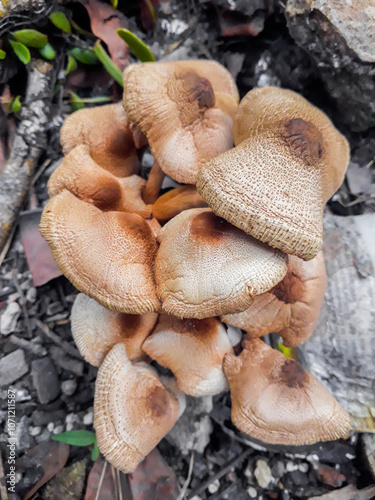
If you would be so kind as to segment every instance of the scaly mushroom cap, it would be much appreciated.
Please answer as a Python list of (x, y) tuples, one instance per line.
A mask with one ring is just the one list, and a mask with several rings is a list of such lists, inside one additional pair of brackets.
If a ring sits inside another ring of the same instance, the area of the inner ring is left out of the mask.
[(172, 392), (170, 387), (166, 388), (157, 376), (154, 370), (145, 363), (132, 363), (127, 359), (125, 345), (118, 344), (108, 353), (99, 370), (96, 382), (94, 409), (94, 424), (99, 449), (108, 461), (124, 473), (131, 473), (146, 456), (172, 428), (184, 409), (184, 396), (176, 391)]
[(68, 154), (74, 148), (80, 145), (84, 145), (88, 146), (91, 156), (96, 163), (102, 168), (119, 177), (126, 177), (137, 173), (139, 169), (139, 160), (126, 114), (121, 103), (106, 105), (88, 109), (80, 110), (70, 115), (65, 121), (62, 127), (60, 137), (64, 155)]
[(164, 312), (182, 318), (204, 318), (242, 311), (249, 307), (255, 296), (269, 290), (283, 278), (286, 272), (286, 256), (249, 236), (215, 215), (210, 209), (193, 209), (182, 212), (165, 225), (159, 235), (160, 244), (155, 263), (155, 275), (158, 295), (161, 299)]
[(139, 314), (156, 311), (160, 308), (156, 292), (152, 270), (157, 249), (157, 242), (149, 226), (140, 215), (121, 212), (103, 212), (93, 206), (78, 199), (68, 191), (64, 190), (49, 201), (43, 212), (40, 227), (41, 233), (51, 247), (54, 258), (63, 273), (79, 291), (93, 298), (107, 308), (130, 314)]
[(207, 207), (207, 204), (196, 190), (195, 185), (185, 185), (171, 190), (159, 197), (153, 206), (153, 216), (162, 223), (164, 223), (171, 219), (180, 213), (188, 209)]
[(198, 397), (217, 394), (227, 389), (228, 385), (222, 367), (224, 355), (233, 351), (224, 326), (215, 318), (208, 318), (200, 320), (192, 319), (179, 319), (173, 316), (161, 315), (154, 331), (145, 341), (142, 348), (149, 356), (163, 366), (171, 370), (176, 377), (178, 389), (188, 395)]
[(132, 175), (128, 177), (120, 178), (116, 177), (106, 170), (97, 165), (90, 155), (89, 147), (85, 145), (81, 145), (76, 147), (64, 157), (62, 162), (49, 179), (48, 184), (49, 197), (53, 197), (64, 189), (66, 189), (82, 200), (92, 204), (101, 210), (106, 211), (125, 211), (131, 213), (136, 213), (146, 218), (151, 216), (152, 205), (146, 205), (143, 200), (141, 195), (146, 183), (147, 182), (136, 175)]
[(130, 360), (139, 360), (145, 356), (142, 347), (143, 342), (153, 329), (158, 319), (158, 314), (152, 312), (139, 315), (134, 315), (114, 312), (107, 309), (102, 306), (94, 300), (83, 294), (78, 294), (73, 305), (71, 316), (71, 322), (72, 334), (76, 344), (81, 354), (85, 360), (94, 366), (100, 366), (107, 354), (114, 345), (121, 343), (125, 345), (127, 356)]
[(232, 421), (241, 432), (266, 443), (288, 445), (304, 445), (347, 437), (350, 427), (350, 420), (349, 416), (323, 386), (296, 361), (284, 357), (282, 353), (271, 348), (259, 339), (244, 342), (244, 349), (238, 358), (228, 353), (224, 359), (224, 371), (229, 381), (232, 403)]
[(235, 118), (234, 131), (235, 148), (206, 163), (200, 170), (197, 179), (197, 189), (215, 213), (252, 236), (287, 253), (308, 260), (316, 256), (322, 245), (322, 215), (325, 203), (334, 193), (342, 182), (349, 159), (349, 147), (347, 141), (335, 128), (327, 116), (296, 93), (272, 87), (251, 90), (242, 101)]
[(323, 255), (321, 251), (313, 260), (306, 262), (294, 256), (289, 256), (287, 273), (283, 280), (272, 290), (256, 297), (248, 309), (238, 314), (226, 315), (221, 318), (223, 322), (238, 327), (247, 332), (247, 338), (258, 338), (270, 333), (278, 333), (282, 338), (286, 347), (295, 347), (304, 342), (312, 335), (318, 319), (326, 287), (326, 275)]
[(130, 122), (145, 134), (149, 142), (153, 155), (163, 171), (179, 182), (189, 184), (194, 184), (199, 167), (207, 161), (232, 147), (232, 129), (233, 119), (239, 100), (237, 88), (229, 72), (218, 63), (211, 61), (179, 61), (131, 65), (124, 71), (124, 106)]

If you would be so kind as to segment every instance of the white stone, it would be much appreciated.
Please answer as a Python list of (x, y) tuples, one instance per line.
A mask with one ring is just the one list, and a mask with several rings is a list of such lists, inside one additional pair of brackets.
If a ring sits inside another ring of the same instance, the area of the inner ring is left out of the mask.
[(256, 467), (254, 472), (258, 485), (263, 488), (267, 488), (273, 478), (270, 468), (265, 460), (258, 460), (256, 463)]
[(0, 325), (0, 331), (2, 335), (6, 336), (15, 331), (17, 324), (19, 318), (21, 313), (21, 308), (17, 302), (10, 302), (1, 316)]
[(49, 432), (53, 432), (55, 426), (53, 422), (49, 422), (47, 426), (47, 428)]
[(220, 482), (219, 479), (215, 479), (208, 487), (208, 492), (212, 494), (217, 492), (220, 486)]
[(93, 412), (91, 409), (89, 412), (84, 415), (83, 420), (83, 424), (87, 426), (92, 425), (93, 421)]
[(254, 499), (257, 498), (257, 491), (254, 487), (250, 486), (247, 490), (247, 492), (250, 498)]
[(30, 425), (29, 430), (30, 435), (34, 437), (40, 434), (42, 430), (43, 429), (39, 426), (31, 426)]

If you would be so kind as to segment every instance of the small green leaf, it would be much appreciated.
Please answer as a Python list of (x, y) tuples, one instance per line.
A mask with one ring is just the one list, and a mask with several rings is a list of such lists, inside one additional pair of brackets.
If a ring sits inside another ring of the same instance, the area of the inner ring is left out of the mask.
[(41, 49), (39, 49), (39, 53), (46, 59), (51, 60), (55, 58), (56, 54), (56, 53), (53, 47), (48, 43)]
[(74, 430), (52, 435), (52, 440), (59, 441), (70, 445), (81, 446), (86, 446), (96, 443), (96, 438), (95, 433), (89, 431), (83, 430)]
[(0, 60), (5, 59), (6, 55), (6, 52), (5, 51), (0, 49)]
[(152, 17), (154, 24), (156, 23), (156, 15), (155, 10), (152, 4), (151, 0), (146, 0), (146, 3), (148, 7)]
[(75, 59), (70, 55), (68, 55), (68, 64), (65, 73), (65, 75), (67, 75), (72, 72), (76, 70), (77, 68), (77, 63)]
[(97, 58), (93, 50), (89, 49), (85, 50), (85, 49), (76, 48), (70, 49), (69, 54), (73, 57), (78, 61), (84, 64), (91, 65), (93, 65), (97, 63)]
[(18, 31), (12, 32), (12, 35), (16, 41), (24, 44), (29, 47), (38, 48), (43, 48), (47, 44), (48, 40), (47, 36), (44, 34), (32, 29), (24, 29)]
[(120, 86), (123, 86), (122, 77), (122, 73), (120, 69), (115, 65), (106, 52), (100, 43), (99, 39), (94, 46), (94, 51), (98, 59), (102, 63), (106, 70), (114, 79)]
[(279, 341), (277, 345), (277, 350), (278, 350), (282, 353), (283, 353), (286, 358), (293, 358), (294, 356), (293, 349), (289, 347), (284, 346), (283, 342), (281, 341)]
[(131, 51), (141, 62), (154, 62), (155, 58), (153, 54), (147, 45), (138, 38), (135, 34), (128, 30), (123, 28), (118, 28), (117, 31), (118, 36), (123, 39), (128, 46)]
[(13, 97), (7, 106), (9, 112), (17, 113), (19, 112), (21, 108), (20, 95), (15, 96), (17, 97)]
[(96, 439), (95, 438), (95, 442), (91, 451), (91, 458), (94, 462), (97, 459), (100, 453), (100, 451), (98, 447)]
[(52, 23), (59, 29), (68, 34), (72, 33), (71, 32), (71, 27), (70, 23), (68, 19), (64, 13), (60, 11), (57, 11), (50, 14), (49, 18)]
[(23, 44), (15, 41), (9, 40), (9, 42), (15, 54), (19, 59), (25, 65), (30, 62), (31, 58), (30, 52), (28, 48)]
[(80, 99), (78, 95), (71, 91), (69, 92), (70, 98), (70, 102), (72, 113), (81, 109), (85, 108), (85, 106), (81, 99)]
[(114, 8), (112, 9), (116, 9), (118, 5), (118, 0), (110, 0), (111, 6)]

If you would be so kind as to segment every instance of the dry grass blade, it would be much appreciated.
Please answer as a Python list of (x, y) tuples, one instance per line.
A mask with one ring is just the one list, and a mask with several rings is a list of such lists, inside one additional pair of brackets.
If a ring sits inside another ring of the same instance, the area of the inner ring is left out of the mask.
[(190, 459), (188, 474), (187, 478), (177, 498), (177, 500), (181, 500), (185, 499), (186, 492), (191, 480), (193, 470), (194, 460), (194, 452), (193, 452)]
[(95, 500), (99, 500), (100, 496), (100, 493), (104, 478), (107, 465), (108, 462), (106, 461), (105, 460), (99, 482), (98, 489), (95, 499)]

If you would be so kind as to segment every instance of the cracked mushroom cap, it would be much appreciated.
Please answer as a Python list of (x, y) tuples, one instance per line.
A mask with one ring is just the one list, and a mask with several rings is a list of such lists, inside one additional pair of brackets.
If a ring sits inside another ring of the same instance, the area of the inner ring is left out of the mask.
[(229, 382), (232, 404), (232, 421), (241, 432), (266, 443), (297, 446), (311, 444), (316, 442), (334, 440), (347, 436), (350, 429), (350, 420), (349, 416), (323, 386), (296, 361), (285, 358), (283, 354), (273, 349), (257, 338), (244, 343), (244, 349), (238, 357), (229, 354), (225, 356), (223, 368)]
[(178, 389), (188, 395), (198, 397), (218, 394), (228, 388), (227, 380), (223, 372), (222, 364), (225, 354), (233, 352), (225, 327), (215, 318), (208, 318), (200, 320), (192, 319), (179, 319), (173, 316), (161, 315), (157, 325), (151, 336), (146, 339), (143, 345), (143, 349), (150, 357), (161, 365), (171, 370), (176, 377)]
[(231, 75), (224, 67), (213, 61), (191, 61), (147, 63), (131, 65), (124, 71), (124, 107), (132, 125), (144, 133), (149, 142), (153, 156), (164, 172), (179, 182), (187, 184), (194, 184), (199, 167), (208, 160), (231, 148), (233, 144), (232, 131), (233, 119), (239, 100), (237, 88)]
[(68, 191), (64, 190), (49, 201), (43, 212), (40, 227), (41, 233), (51, 247), (54, 259), (63, 273), (79, 291), (93, 298), (109, 309), (130, 314), (140, 314), (159, 310), (160, 305), (156, 293), (153, 275), (154, 258), (157, 250), (157, 242), (149, 226), (140, 215), (121, 212), (103, 212), (91, 205), (80, 200)]
[(196, 190), (195, 185), (185, 185), (171, 190), (159, 197), (153, 206), (153, 216), (162, 223), (165, 223), (183, 211), (190, 209), (207, 207), (207, 204)]
[(345, 137), (338, 132), (325, 114), (294, 92), (272, 87), (251, 90), (242, 100), (235, 118), (234, 131), (235, 148), (209, 161), (201, 168), (197, 177), (197, 189), (215, 213), (252, 236), (287, 253), (308, 260), (316, 256), (322, 245), (322, 215), (325, 204), (342, 183), (349, 160), (349, 147)]
[(142, 198), (142, 192), (146, 184), (145, 180), (136, 175), (120, 178), (113, 175), (98, 165), (91, 157), (89, 147), (84, 144), (76, 147), (68, 153), (48, 181), (48, 192), (51, 197), (66, 189), (82, 200), (91, 204), (104, 211), (123, 211), (131, 213), (136, 213), (146, 218), (151, 217), (152, 205), (146, 205)]
[(205, 318), (242, 311), (248, 308), (255, 296), (269, 290), (283, 278), (286, 272), (286, 256), (249, 236), (215, 215), (211, 210), (202, 208), (183, 211), (164, 226), (159, 235), (160, 246), (155, 263), (155, 276), (158, 295), (161, 299), (164, 312), (182, 318)]
[(247, 338), (258, 338), (270, 333), (276, 333), (282, 337), (285, 347), (295, 347), (304, 342), (311, 336), (317, 323), (324, 296), (327, 281), (322, 250), (313, 260), (306, 262), (294, 256), (289, 256), (287, 274), (275, 288), (264, 294), (257, 296), (248, 309), (240, 313), (224, 316), (220, 319), (224, 322), (247, 331)]
[(93, 366), (100, 366), (108, 352), (111, 350), (114, 345), (121, 343), (125, 345), (127, 355), (130, 360), (141, 360), (145, 355), (141, 345), (154, 328), (158, 318), (158, 314), (151, 312), (140, 315), (134, 315), (114, 312), (107, 309), (94, 300), (83, 294), (78, 294), (73, 305), (71, 316), (71, 322), (72, 334), (76, 344), (83, 358)]
[(150, 366), (144, 363), (132, 363), (127, 359), (125, 345), (117, 344), (109, 353), (99, 369), (96, 382), (94, 408), (94, 425), (96, 432), (98, 446), (101, 452), (108, 461), (124, 473), (131, 473), (146, 456), (172, 428), (185, 408), (185, 397), (173, 387), (173, 383), (165, 386)]
[(102, 168), (119, 177), (125, 177), (138, 173), (140, 163), (126, 114), (121, 103), (116, 103), (77, 111), (69, 116), (65, 121), (62, 127), (60, 137), (64, 155), (66, 155), (77, 146), (86, 145), (89, 149), (92, 158)]

